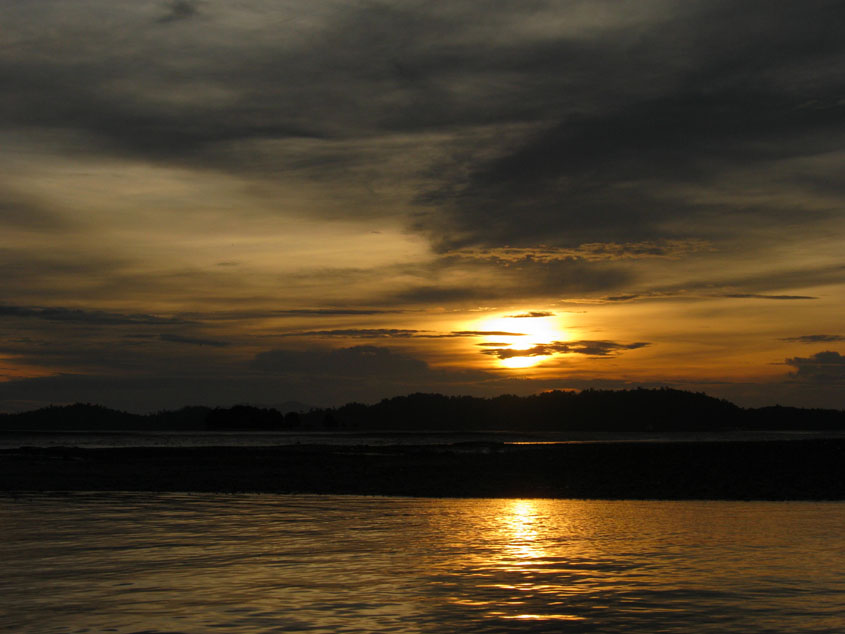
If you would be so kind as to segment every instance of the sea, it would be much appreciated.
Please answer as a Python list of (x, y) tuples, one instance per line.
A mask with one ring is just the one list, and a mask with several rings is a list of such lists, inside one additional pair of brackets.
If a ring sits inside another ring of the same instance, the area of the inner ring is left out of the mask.
[[(448, 499), (344, 496), (171, 493), (21, 493), (0, 495), (0, 631), (27, 633), (116, 633), (393, 632), (781, 632), (786, 633), (845, 632), (845, 502), (610, 501), (533, 499)], [(93, 448), (143, 446), (408, 445), (478, 442), (532, 443), (757, 440), (815, 437), (819, 434), (780, 432), (661, 434), (567, 434), (398, 432), (2, 432), (0, 448), (73, 446)]]
[(452, 499), (310, 495), (134, 493), (0, 494), (0, 630), (18, 633), (253, 633), (257, 632), (360, 633), (654, 632), (845, 633), (845, 502), (606, 501), (553, 499)]
[(493, 442), (527, 444), (615, 442), (665, 442), (753, 441), (825, 438), (845, 438), (845, 431), (740, 431), (698, 432), (586, 432), (457, 431), (268, 431), (57, 431), (0, 430), (0, 450), (24, 447), (69, 447), (92, 448), (141, 447), (197, 447), (323, 445), (332, 446), (445, 445), (470, 442)]

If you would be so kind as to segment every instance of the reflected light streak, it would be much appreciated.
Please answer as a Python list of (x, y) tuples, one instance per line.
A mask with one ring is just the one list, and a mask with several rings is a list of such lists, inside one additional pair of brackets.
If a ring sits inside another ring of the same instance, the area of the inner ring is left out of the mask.
[(577, 621), (586, 620), (585, 617), (567, 614), (528, 614), (512, 615), (498, 614), (499, 618), (510, 620), (554, 620)]
[(505, 530), (509, 539), (508, 550), (519, 555), (519, 559), (534, 558), (540, 554), (536, 549), (537, 529), (535, 525), (537, 520), (537, 511), (534, 503), (529, 500), (513, 500), (511, 507), (507, 510), (509, 514), (504, 517)]
[[(499, 572), (514, 576), (513, 583), (490, 584), (486, 587), (499, 592), (506, 592), (507, 599), (488, 602), (488, 616), (505, 620), (524, 621), (573, 621), (584, 620), (581, 616), (565, 613), (561, 609), (563, 602), (550, 599), (567, 595), (570, 589), (556, 584), (538, 583), (536, 575), (540, 573), (547, 583), (550, 571), (549, 566), (556, 558), (546, 551), (544, 544), (548, 539), (548, 518), (541, 501), (521, 499), (507, 501), (495, 519), (496, 535), (492, 536), (500, 545), (499, 557), (493, 557), (489, 565)], [(523, 611), (528, 602), (521, 599), (544, 594), (550, 598), (546, 605), (554, 610), (544, 614)]]

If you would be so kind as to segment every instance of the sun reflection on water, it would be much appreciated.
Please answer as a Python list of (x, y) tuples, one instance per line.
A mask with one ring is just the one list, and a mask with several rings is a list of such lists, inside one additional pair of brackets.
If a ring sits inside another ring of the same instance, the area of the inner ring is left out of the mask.
[[(567, 565), (560, 548), (565, 548), (558, 532), (567, 530), (565, 518), (551, 516), (544, 500), (512, 499), (498, 501), (489, 522), (483, 524), (485, 531), (477, 537), (490, 547), (483, 560), (476, 558), (471, 562), (471, 577), (475, 579), (476, 596), (468, 602), (467, 597), (453, 597), (453, 604), (483, 610), (487, 618), (515, 621), (549, 622), (584, 620), (582, 616), (567, 611), (567, 597), (573, 594), (574, 589), (566, 586), (567, 575), (562, 576), (559, 583), (554, 582), (556, 576)], [(544, 610), (538, 612), (537, 605), (542, 605)], [(479, 600), (478, 596), (483, 596), (487, 600)]]
[(505, 508), (502, 518), (503, 532), (507, 539), (504, 550), (512, 565), (520, 567), (527, 565), (544, 556), (544, 552), (538, 543), (538, 512), (535, 502), (528, 500), (512, 500), (509, 507)]
[(845, 523), (845, 504), (835, 503), (598, 501), (531, 499), (457, 499), (215, 494), (81, 493), (0, 498), (4, 534), (0, 554), (5, 604), (0, 619), (0, 630), (20, 632), (136, 632), (141, 621), (148, 631), (205, 632), (215, 630), (244, 634), (260, 631), (337, 632), (556, 632), (790, 632), (845, 632), (845, 555), (830, 545)]

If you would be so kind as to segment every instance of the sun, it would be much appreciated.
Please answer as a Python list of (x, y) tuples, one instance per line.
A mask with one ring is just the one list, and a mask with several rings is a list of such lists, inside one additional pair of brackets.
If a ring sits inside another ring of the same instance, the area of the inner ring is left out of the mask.
[(536, 356), (516, 356), (499, 360), (499, 364), (503, 367), (511, 369), (519, 369), (533, 367), (548, 356), (542, 356), (538, 355)]
[[(566, 339), (566, 335), (560, 324), (560, 319), (553, 314), (539, 313), (529, 313), (519, 316), (503, 316), (482, 320), (475, 325), (474, 330), (486, 333), (482, 343), (496, 359), (500, 366), (509, 369), (519, 369), (533, 367), (548, 359), (551, 355), (542, 353), (542, 346)], [(502, 352), (498, 357), (492, 353), (493, 349)], [(519, 351), (524, 351), (525, 355), (520, 355)]]

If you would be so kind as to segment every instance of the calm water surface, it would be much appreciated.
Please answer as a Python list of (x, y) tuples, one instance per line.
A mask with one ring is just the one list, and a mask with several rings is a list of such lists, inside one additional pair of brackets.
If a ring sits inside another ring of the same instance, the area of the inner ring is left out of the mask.
[(327, 496), (110, 493), (0, 497), (0, 629), (12, 632), (670, 632), (845, 632), (845, 503), (777, 503), (531, 500), (456, 500)]
[(750, 441), (825, 438), (845, 438), (845, 432), (829, 431), (758, 431), (654, 433), (648, 432), (531, 432), (509, 431), (479, 432), (373, 432), (313, 431), (309, 432), (237, 431), (38, 431), (0, 430), (0, 449), (14, 449), (22, 447), (70, 447), (93, 448), (138, 447), (278, 446), (304, 444), (308, 445), (371, 446), (449, 444), (465, 442), (498, 442), (523, 444), (585, 442)]

